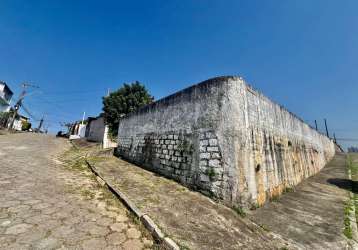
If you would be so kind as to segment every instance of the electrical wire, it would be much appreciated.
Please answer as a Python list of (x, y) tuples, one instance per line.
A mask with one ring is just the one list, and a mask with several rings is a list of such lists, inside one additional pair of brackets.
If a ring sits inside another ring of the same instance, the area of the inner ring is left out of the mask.
[(26, 107), (27, 106), (24, 106), (23, 102), (21, 106), (21, 107), (24, 112), (28, 115), (31, 116), (29, 117), (36, 121), (41, 121), (35, 117)]

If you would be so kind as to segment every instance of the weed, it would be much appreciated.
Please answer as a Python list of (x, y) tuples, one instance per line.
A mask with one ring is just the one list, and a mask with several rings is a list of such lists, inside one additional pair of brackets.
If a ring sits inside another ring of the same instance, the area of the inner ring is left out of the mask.
[(180, 249), (181, 250), (190, 250), (190, 248), (186, 246), (182, 245), (179, 245)]
[(163, 250), (167, 248), (165, 248), (161, 245), (157, 243), (154, 245), (153, 245), (151, 249), (154, 250)]
[(352, 233), (351, 222), (350, 218), (351, 212), (353, 209), (352, 205), (354, 204), (350, 201), (349, 200), (346, 204), (344, 211), (344, 234), (347, 238), (352, 239)]
[(270, 201), (273, 202), (278, 202), (279, 200), (279, 195), (272, 195), (274, 196), (270, 197)]
[[(351, 220), (351, 216), (355, 216), (357, 220), (358, 216), (358, 203), (357, 196), (356, 191), (357, 193), (358, 188), (356, 184), (358, 179), (358, 165), (355, 161), (357, 156), (356, 154), (348, 154), (347, 159), (348, 174), (352, 175), (351, 176), (352, 181), (352, 185), (350, 188), (352, 192), (351, 199), (346, 203), (344, 213), (344, 234), (347, 238), (352, 239), (352, 234)], [(353, 214), (353, 211), (355, 207), (355, 214)]]
[(209, 177), (210, 181), (213, 181), (216, 175), (215, 170), (213, 168), (209, 168), (205, 170), (207, 171), (205, 172), (208, 177)]
[(82, 195), (86, 197), (88, 199), (93, 199), (94, 197), (94, 193), (86, 189), (84, 189), (80, 191)]
[(251, 204), (250, 210), (255, 210), (259, 208), (260, 207), (259, 204), (255, 203)]
[(234, 206), (233, 209), (238, 215), (242, 217), (246, 217), (246, 213), (243, 208), (244, 207), (238, 206)]
[(261, 224), (258, 225), (265, 231), (267, 232), (271, 232), (270, 231), (265, 225)]
[(44, 237), (47, 238), (51, 235), (52, 231), (51, 230), (47, 230)]
[(283, 193), (291, 193), (295, 191), (294, 187), (285, 187), (285, 190), (284, 188)]
[(177, 148), (180, 151), (185, 152), (191, 154), (193, 152), (194, 148), (193, 143), (192, 145), (189, 141), (185, 140), (181, 140)]

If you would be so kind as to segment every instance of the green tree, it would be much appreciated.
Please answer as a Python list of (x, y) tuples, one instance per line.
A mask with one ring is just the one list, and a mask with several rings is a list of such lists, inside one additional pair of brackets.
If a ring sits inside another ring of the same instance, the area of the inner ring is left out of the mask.
[(112, 92), (109, 96), (103, 98), (103, 108), (105, 123), (109, 126), (110, 132), (112, 136), (116, 137), (118, 132), (118, 127), (120, 119), (127, 114), (133, 112), (146, 105), (153, 102), (154, 98), (145, 87), (144, 85), (137, 81), (136, 82), (129, 84), (124, 83), (122, 87), (116, 91)]
[(0, 127), (4, 127), (4, 129), (7, 125), (7, 124), (13, 115), (13, 111), (12, 110), (8, 112), (0, 112)]
[(22, 131), (27, 131), (31, 128), (32, 124), (27, 121), (23, 121), (22, 124)]

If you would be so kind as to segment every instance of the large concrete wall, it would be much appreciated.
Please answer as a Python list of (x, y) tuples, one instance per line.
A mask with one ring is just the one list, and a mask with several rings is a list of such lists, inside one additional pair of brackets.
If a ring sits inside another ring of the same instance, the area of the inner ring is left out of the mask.
[(104, 118), (100, 116), (96, 118), (90, 120), (87, 126), (86, 136), (88, 141), (99, 142), (103, 142), (103, 141), (104, 136), (105, 128)]
[(122, 119), (119, 126), (117, 154), (148, 169), (174, 179), (187, 186), (219, 199), (232, 206), (237, 205), (246, 206), (261, 205), (269, 199), (282, 193), (286, 188), (296, 185), (304, 179), (320, 171), (334, 154), (334, 145), (332, 141), (316, 131), (292, 114), (250, 87), (239, 77), (220, 77), (205, 81), (153, 103)]

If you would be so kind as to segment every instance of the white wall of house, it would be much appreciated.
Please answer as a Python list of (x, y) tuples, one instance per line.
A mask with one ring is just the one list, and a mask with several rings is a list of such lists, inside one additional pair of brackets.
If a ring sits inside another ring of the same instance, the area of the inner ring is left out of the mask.
[(10, 105), (6, 105), (0, 104), (0, 112), (9, 112), (10, 110)]
[(86, 129), (86, 125), (82, 124), (80, 124), (79, 127), (78, 131), (78, 135), (82, 138), (86, 137), (85, 136)]
[(15, 120), (13, 125), (13, 129), (18, 131), (22, 131), (22, 121), (20, 120)]
[(0, 112), (8, 112), (10, 109), (10, 105), (11, 99), (13, 94), (9, 88), (4, 82), (0, 81)]
[(105, 127), (103, 141), (103, 147), (104, 149), (111, 148), (116, 148), (117, 146), (117, 142), (114, 142), (110, 139), (109, 134), (109, 128), (107, 124)]

